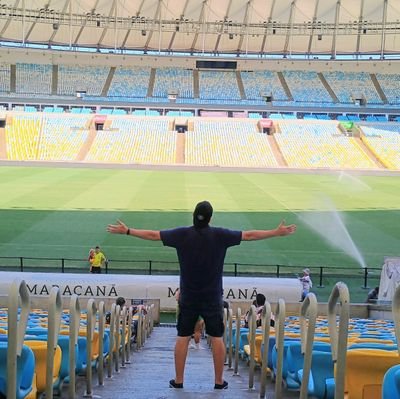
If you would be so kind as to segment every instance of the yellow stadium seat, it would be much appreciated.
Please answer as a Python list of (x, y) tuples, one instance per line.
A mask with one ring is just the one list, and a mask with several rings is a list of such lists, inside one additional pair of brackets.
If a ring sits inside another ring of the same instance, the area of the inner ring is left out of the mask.
[[(46, 383), (47, 349), (47, 342), (45, 341), (28, 340), (23, 343), (31, 348), (35, 356), (35, 360), (36, 388), (38, 393), (44, 392), (46, 388)], [(53, 383), (53, 384), (58, 382), (59, 374), (61, 363), (61, 358), (62, 354), (60, 346), (57, 345), (54, 355)]]
[(397, 351), (389, 351), (373, 349), (356, 349), (347, 351), (346, 382), (347, 399), (375, 399), (380, 398), (382, 386), (383, 378), (387, 370), (391, 367), (400, 363), (400, 358)]

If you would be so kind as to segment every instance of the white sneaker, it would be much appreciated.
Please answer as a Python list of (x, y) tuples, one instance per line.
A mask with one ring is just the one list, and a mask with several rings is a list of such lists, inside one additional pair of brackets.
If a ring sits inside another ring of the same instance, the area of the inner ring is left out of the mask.
[(192, 342), (191, 342), (189, 346), (189, 349), (197, 349), (196, 346), (196, 344)]

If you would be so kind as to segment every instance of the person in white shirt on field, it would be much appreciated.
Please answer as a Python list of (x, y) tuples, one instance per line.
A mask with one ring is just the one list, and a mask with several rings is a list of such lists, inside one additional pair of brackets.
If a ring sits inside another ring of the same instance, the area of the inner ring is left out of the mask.
[(310, 291), (310, 290), (312, 287), (312, 281), (310, 277), (310, 270), (309, 268), (305, 268), (303, 271), (303, 276), (299, 278), (301, 282), (303, 287), (302, 292), (301, 302), (304, 301), (304, 300)]

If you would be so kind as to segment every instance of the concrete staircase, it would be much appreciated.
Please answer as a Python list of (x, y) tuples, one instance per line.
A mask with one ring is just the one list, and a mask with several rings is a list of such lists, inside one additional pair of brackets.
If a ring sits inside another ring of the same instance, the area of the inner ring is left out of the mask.
[(90, 149), (97, 135), (97, 132), (94, 127), (90, 129), (88, 136), (85, 142), (82, 146), (76, 157), (75, 161), (84, 161), (88, 152)]
[(322, 73), (318, 73), (318, 76), (321, 82), (325, 88), (328, 92), (332, 99), (334, 103), (338, 103), (340, 102), (338, 98), (329, 84)]
[(186, 137), (185, 133), (177, 133), (176, 150), (176, 163), (179, 164), (185, 164), (185, 149)]
[(247, 98), (246, 96), (244, 87), (240, 71), (236, 71), (236, 75), (237, 83), (240, 94), (242, 100), (245, 100)]
[(193, 72), (193, 85), (194, 83), (193, 92), (194, 98), (199, 98), (199, 71), (196, 69), (194, 69)]
[(287, 167), (288, 165), (283, 155), (277, 142), (274, 134), (272, 135), (267, 135), (267, 137), (268, 141), (279, 167)]
[(16, 91), (16, 65), (14, 64), (13, 63), (10, 67), (10, 91), (11, 93), (15, 93)]
[(116, 67), (111, 67), (105, 83), (103, 88), (101, 94), (102, 97), (106, 97), (108, 94), (109, 89), (114, 75), (115, 73)]
[(279, 79), (282, 86), (289, 101), (294, 101), (294, 99), (287, 83), (282, 72), (277, 72), (278, 76)]
[(58, 65), (53, 65), (52, 68), (52, 75), (51, 94), (53, 95), (57, 95), (58, 89)]
[(0, 159), (4, 160), (7, 159), (7, 149), (5, 133), (5, 128), (0, 128)]
[(152, 97), (153, 95), (154, 86), (155, 82), (155, 78), (156, 70), (155, 68), (151, 68), (150, 76), (149, 80), (149, 84), (147, 93), (147, 97)]
[(388, 100), (379, 83), (375, 74), (370, 74), (370, 77), (379, 96), (384, 104), (388, 104), (389, 101)]

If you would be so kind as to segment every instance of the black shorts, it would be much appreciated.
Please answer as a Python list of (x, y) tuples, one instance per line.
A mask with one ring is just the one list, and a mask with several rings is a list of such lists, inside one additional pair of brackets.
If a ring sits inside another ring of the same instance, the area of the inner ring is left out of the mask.
[(97, 274), (101, 274), (101, 267), (92, 267), (91, 269), (91, 273)]
[(222, 337), (224, 333), (223, 312), (223, 307), (222, 303), (215, 304), (199, 303), (194, 304), (186, 303), (179, 303), (179, 311), (177, 327), (178, 332), (178, 336), (185, 337), (191, 336), (194, 332), (195, 326), (200, 315), (204, 320), (207, 335), (213, 337)]

